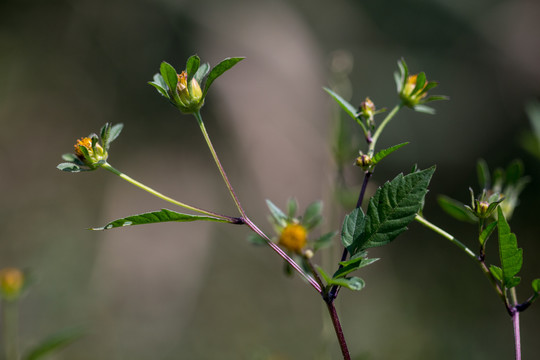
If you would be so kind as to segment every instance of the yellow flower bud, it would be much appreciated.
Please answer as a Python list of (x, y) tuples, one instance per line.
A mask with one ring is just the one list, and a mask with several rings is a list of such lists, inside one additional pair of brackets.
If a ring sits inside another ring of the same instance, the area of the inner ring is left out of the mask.
[(281, 233), (279, 240), (279, 244), (292, 252), (300, 254), (307, 241), (307, 231), (302, 225), (293, 223), (286, 226)]
[(418, 74), (408, 76), (406, 83), (402, 90), (400, 95), (402, 99), (406, 101), (406, 103), (413, 106), (418, 104), (422, 98), (426, 97), (428, 93), (424, 90), (429, 82), (426, 80), (422, 88), (414, 94), (412, 94), (417, 84), (417, 80)]
[[(93, 168), (97, 167), (99, 161), (106, 160), (108, 156), (107, 152), (103, 148), (98, 142), (92, 147), (92, 139), (89, 137), (85, 137), (78, 140), (74, 146), (75, 148), (75, 155), (84, 163), (89, 167)], [(87, 150), (88, 156), (82, 151), (81, 147), (83, 147)]]
[(177, 90), (180, 100), (182, 106), (190, 110), (199, 109), (202, 105), (201, 101), (202, 97), (202, 91), (198, 82), (192, 77), (191, 84), (191, 93), (188, 87), (187, 80), (187, 74), (184, 70), (182, 73), (178, 74)]
[(4, 299), (9, 300), (14, 300), (19, 297), (23, 287), (24, 283), (24, 276), (22, 272), (18, 269), (14, 268), (6, 268), (0, 271), (0, 293)]

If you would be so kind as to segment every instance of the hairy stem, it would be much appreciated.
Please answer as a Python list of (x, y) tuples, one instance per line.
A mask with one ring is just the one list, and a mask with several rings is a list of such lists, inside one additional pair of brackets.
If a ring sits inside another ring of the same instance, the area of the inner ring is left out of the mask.
[(163, 200), (183, 208), (199, 213), (209, 216), (219, 218), (235, 224), (242, 223), (242, 219), (227, 216), (195, 207), (178, 201), (158, 192), (151, 188), (141, 183), (116, 169), (108, 163), (104, 163), (101, 167), (117, 175), (124, 180), (157, 197)]

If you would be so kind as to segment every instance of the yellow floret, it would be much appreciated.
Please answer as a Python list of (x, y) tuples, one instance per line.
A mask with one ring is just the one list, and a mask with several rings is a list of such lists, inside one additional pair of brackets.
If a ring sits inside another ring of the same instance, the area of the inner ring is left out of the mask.
[(285, 227), (281, 233), (279, 240), (279, 244), (291, 251), (299, 254), (306, 244), (307, 238), (307, 231), (302, 225), (298, 224), (290, 224)]

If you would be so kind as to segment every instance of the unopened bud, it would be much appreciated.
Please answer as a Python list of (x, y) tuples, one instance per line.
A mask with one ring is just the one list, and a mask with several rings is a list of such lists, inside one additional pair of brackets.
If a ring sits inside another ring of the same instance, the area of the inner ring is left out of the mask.
[(22, 272), (18, 269), (14, 268), (6, 268), (0, 271), (0, 296), (6, 300), (16, 300), (21, 293), (24, 283), (24, 276)]

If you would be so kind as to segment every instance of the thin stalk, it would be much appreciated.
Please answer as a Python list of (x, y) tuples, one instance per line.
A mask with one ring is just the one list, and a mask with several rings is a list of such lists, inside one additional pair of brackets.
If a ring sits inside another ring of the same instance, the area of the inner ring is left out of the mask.
[(373, 136), (370, 140), (371, 140), (369, 147), (368, 153), (371, 157), (373, 155), (376, 143), (381, 134), (385, 127), (392, 119), (401, 108), (404, 105), (401, 103), (397, 105), (390, 111), (390, 112), (377, 128)]
[(335, 308), (333, 300), (328, 299), (328, 301), (325, 301), (331, 318), (342, 354), (344, 360), (349, 360), (351, 359), (347, 344), (345, 338), (339, 319), (337, 312)]
[(141, 183), (116, 169), (108, 163), (104, 163), (101, 167), (109, 171), (118, 176), (124, 180), (157, 197), (168, 202), (183, 208), (196, 212), (209, 216), (218, 218), (226, 220), (232, 223), (241, 223), (241, 219), (236, 218), (223, 215), (213, 212), (198, 208), (178, 201), (158, 192), (151, 188)]
[(514, 332), (515, 348), (515, 360), (521, 360), (521, 349), (520, 332), (520, 328), (519, 311), (517, 307), (518, 303), (517, 298), (515, 287), (509, 290), (510, 295), (511, 313), (512, 320)]
[(416, 215), (415, 220), (431, 230), (447, 239), (463, 251), (480, 266), (481, 269), (490, 281), (494, 289), (505, 304), (507, 303), (505, 296), (501, 288), (497, 282), (492, 275), (489, 269), (486, 265), (484, 261), (478, 257), (475, 253), (453, 236), (435, 225), (428, 221), (420, 215)]
[(200, 112), (193, 113), (197, 120), (208, 147), (224, 181), (233, 200), (239, 212), (244, 223), (253, 231), (264, 239), (268, 245), (307, 281), (319, 293), (323, 292), (321, 286), (310, 276), (289, 256), (276, 244), (271, 241), (269, 237), (252, 222), (247, 216), (235, 192), (217, 155), (206, 129)]
[(214, 160), (227, 187), (230, 194), (236, 206), (242, 217), (247, 218), (245, 212), (242, 207), (236, 194), (230, 182), (220, 161), (214, 148), (204, 124), (200, 111), (196, 111), (194, 115), (198, 122), (200, 128), (203, 135)]
[(5, 349), (5, 356), (6, 360), (19, 360), (18, 331), (18, 303), (15, 301), (1, 301), (3, 317), (2, 324), (3, 341)]

